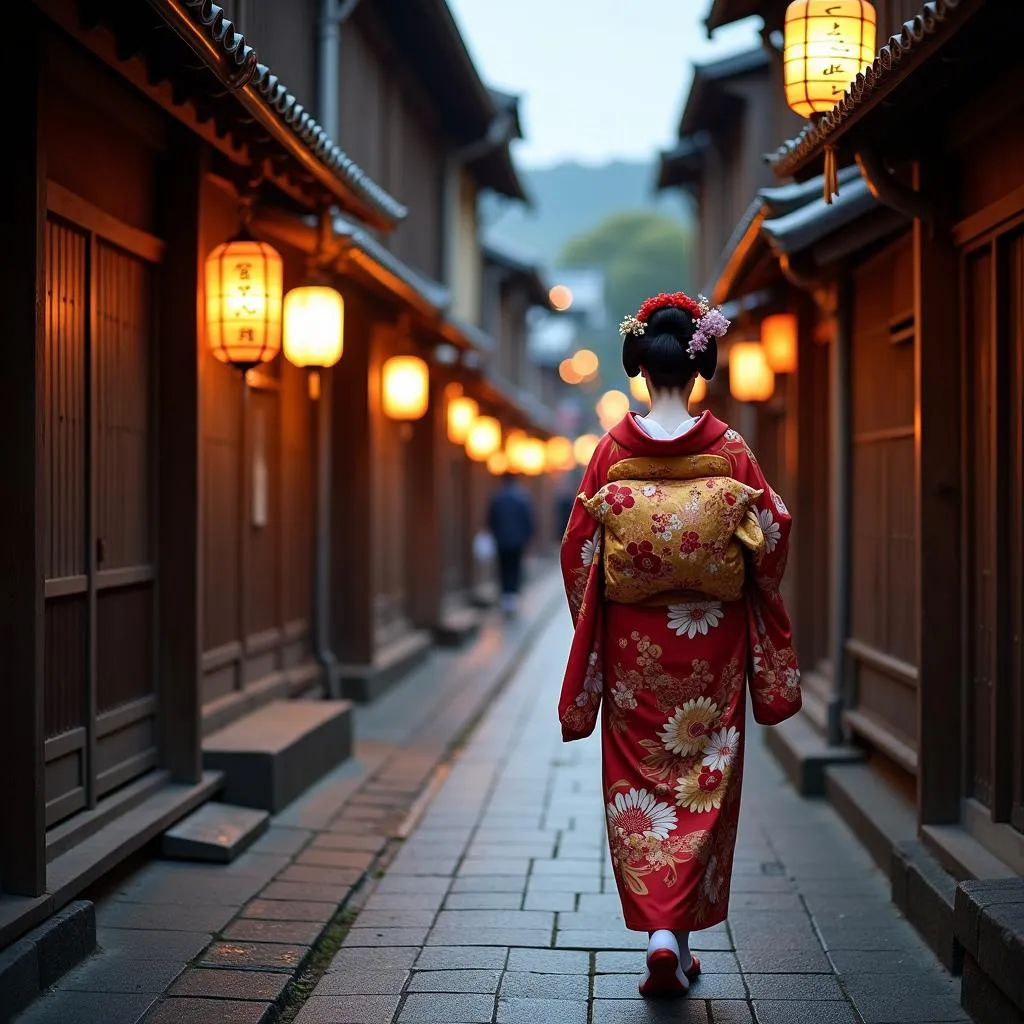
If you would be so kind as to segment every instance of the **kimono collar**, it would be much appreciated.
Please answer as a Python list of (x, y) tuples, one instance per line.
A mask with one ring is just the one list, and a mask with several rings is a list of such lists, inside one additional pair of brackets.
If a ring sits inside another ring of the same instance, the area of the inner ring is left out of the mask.
[(636, 421), (636, 413), (630, 412), (610, 431), (611, 437), (626, 450), (634, 453), (655, 451), (666, 456), (695, 454), (706, 450), (720, 440), (728, 428), (727, 424), (716, 418), (710, 411), (705, 410), (691, 429), (679, 437), (667, 440), (652, 438)]

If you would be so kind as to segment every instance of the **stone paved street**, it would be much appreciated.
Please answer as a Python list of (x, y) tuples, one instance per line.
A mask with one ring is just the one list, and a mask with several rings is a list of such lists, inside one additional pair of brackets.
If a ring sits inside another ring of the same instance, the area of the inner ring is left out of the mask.
[(356, 919), (341, 948), (296, 1018), (294, 1024), (546, 1024), (626, 1024), (668, 1021), (707, 1024), (922, 1024), (968, 1020), (958, 1005), (956, 986), (888, 900), (888, 885), (857, 841), (826, 804), (799, 799), (789, 788), (752, 729), (730, 922), (693, 937), (705, 970), (684, 1002), (648, 1004), (635, 991), (646, 939), (623, 927), (605, 848), (597, 739), (565, 747), (560, 741), (553, 708), (570, 632), (566, 614), (560, 612), (538, 641), (508, 688), (494, 701), (434, 799)]

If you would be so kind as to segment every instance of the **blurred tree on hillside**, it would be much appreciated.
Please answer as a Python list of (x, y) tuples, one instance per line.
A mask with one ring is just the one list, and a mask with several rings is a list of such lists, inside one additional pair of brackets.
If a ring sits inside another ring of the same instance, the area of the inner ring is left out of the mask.
[(645, 298), (663, 291), (692, 291), (699, 286), (690, 279), (693, 265), (691, 233), (687, 225), (652, 211), (637, 211), (613, 214), (591, 230), (569, 241), (561, 253), (559, 265), (566, 268), (593, 268), (603, 271), (605, 278), (605, 295), (609, 324), (605, 337), (587, 339), (604, 361), (610, 359), (617, 363), (621, 341), (617, 333), (617, 325), (624, 316), (635, 311)]

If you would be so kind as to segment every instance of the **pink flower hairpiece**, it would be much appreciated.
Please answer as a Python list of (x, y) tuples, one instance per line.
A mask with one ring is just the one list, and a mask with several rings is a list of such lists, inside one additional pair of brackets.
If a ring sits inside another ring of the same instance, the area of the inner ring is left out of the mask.
[(690, 314), (694, 320), (695, 330), (687, 346), (687, 351), (691, 359), (696, 359), (697, 355), (705, 351), (712, 338), (723, 338), (732, 324), (717, 307), (712, 307), (707, 299), (700, 294), (695, 301), (683, 292), (663, 293), (645, 300), (636, 315), (630, 315), (623, 319), (619, 326), (620, 335), (624, 338), (628, 335), (642, 336), (645, 332), (647, 322), (652, 314), (663, 308), (679, 308)]

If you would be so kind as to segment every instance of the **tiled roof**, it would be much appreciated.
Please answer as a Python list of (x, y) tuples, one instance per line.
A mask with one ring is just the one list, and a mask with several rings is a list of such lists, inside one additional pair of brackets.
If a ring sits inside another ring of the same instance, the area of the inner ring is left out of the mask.
[(978, 7), (982, 0), (930, 0), (914, 18), (906, 23), (899, 34), (892, 36), (873, 61), (856, 79), (833, 110), (812, 123), (808, 123), (798, 136), (785, 142), (776, 152), (768, 157), (768, 163), (780, 178), (790, 177), (815, 158), (826, 145), (843, 130), (844, 125), (877, 93), (892, 86), (930, 55), (934, 48), (955, 32)]
[(183, 9), (231, 69), (231, 85), (237, 90), (251, 88), (280, 121), (342, 185), (373, 209), (381, 218), (393, 225), (405, 218), (408, 209), (378, 184), (336, 145), (297, 98), (268, 66), (259, 62), (256, 51), (226, 16), (222, 8), (209, 0), (163, 0), (156, 8), (177, 6)]
[(420, 273), (394, 255), (369, 232), (364, 230), (357, 224), (341, 216), (335, 216), (332, 225), (334, 234), (353, 250), (363, 255), (396, 279), (414, 294), (425, 313), (444, 314), (450, 303), (450, 291), (446, 286)]

